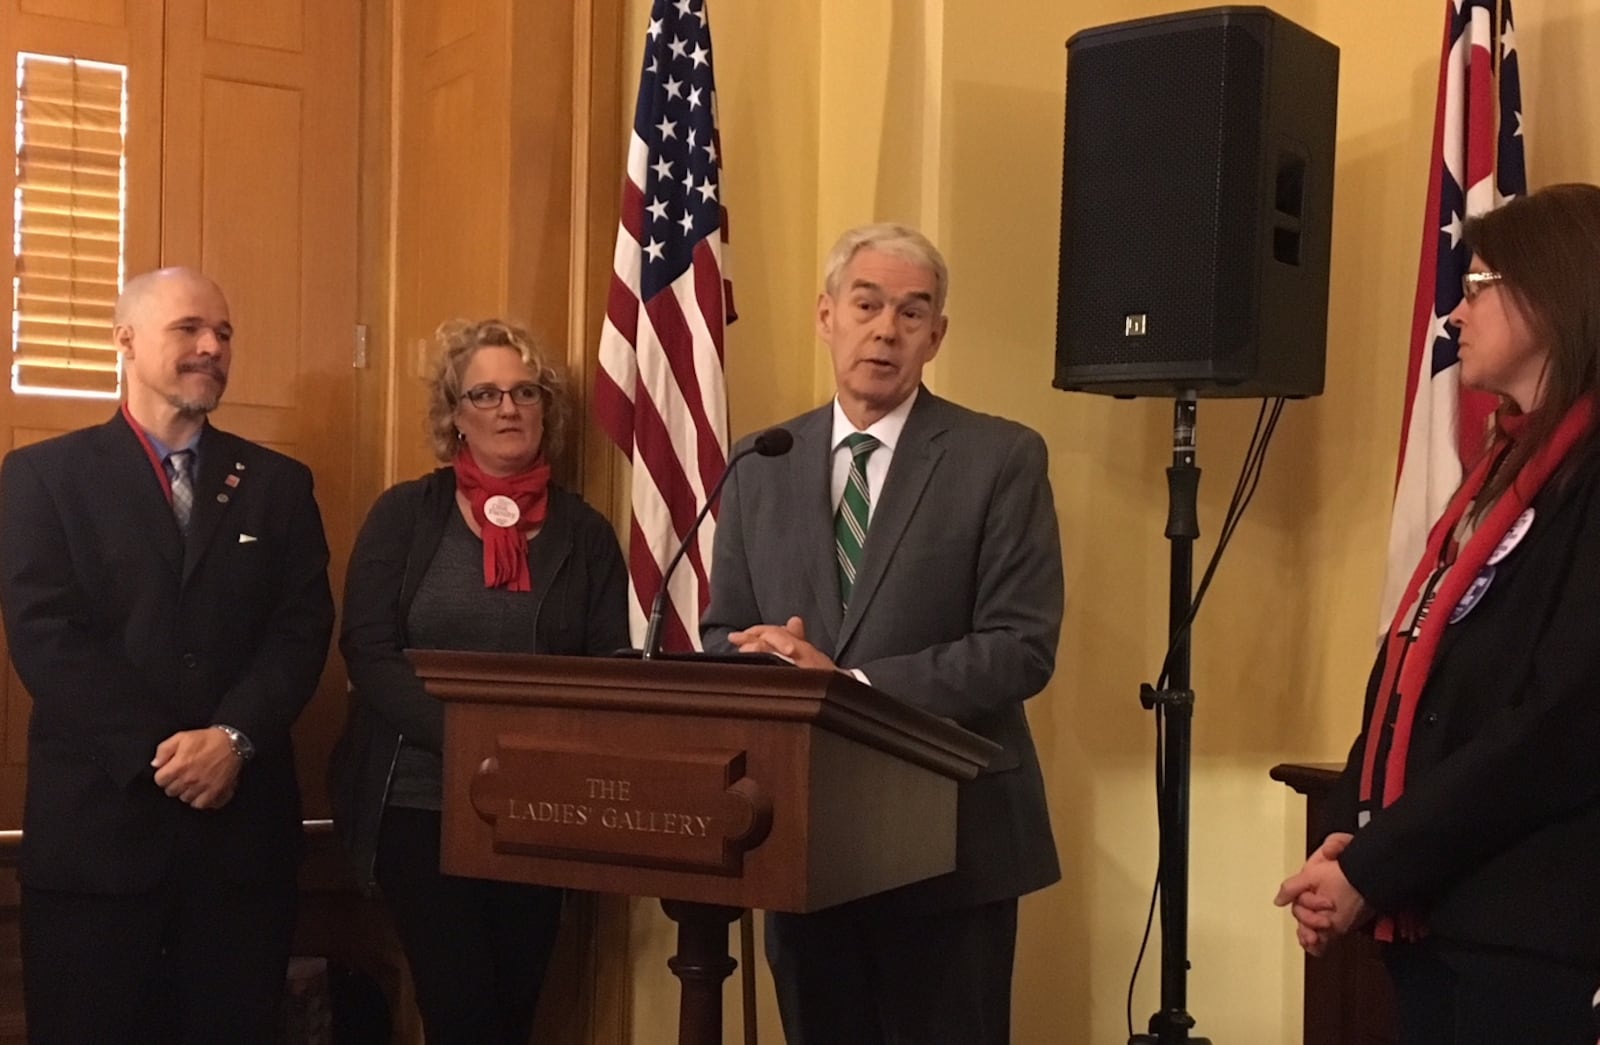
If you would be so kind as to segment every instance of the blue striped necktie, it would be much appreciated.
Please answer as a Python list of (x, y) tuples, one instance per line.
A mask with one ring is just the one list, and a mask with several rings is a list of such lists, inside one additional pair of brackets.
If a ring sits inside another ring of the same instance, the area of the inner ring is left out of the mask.
[(870, 515), (870, 494), (865, 470), (868, 458), (881, 444), (877, 438), (864, 433), (852, 433), (843, 441), (851, 456), (850, 472), (835, 517), (836, 551), (842, 605), (848, 606), (862, 557)]

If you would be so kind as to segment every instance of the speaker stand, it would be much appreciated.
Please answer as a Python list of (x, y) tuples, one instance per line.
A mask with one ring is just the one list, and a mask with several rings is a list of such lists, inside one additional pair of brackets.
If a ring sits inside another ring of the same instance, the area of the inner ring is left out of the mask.
[(1189, 802), (1194, 694), (1190, 687), (1191, 644), (1188, 620), (1192, 597), (1193, 545), (1199, 535), (1197, 497), (1200, 471), (1195, 462), (1196, 394), (1188, 390), (1174, 402), (1173, 465), (1166, 470), (1170, 507), (1164, 536), (1171, 542), (1169, 613), (1169, 656), (1164, 668), (1168, 688), (1141, 687), (1141, 704), (1165, 722), (1161, 759), (1159, 889), (1161, 933), (1161, 1008), (1149, 1019), (1148, 1032), (1129, 1039), (1131, 1045), (1210, 1045), (1209, 1039), (1189, 1036), (1196, 1021), (1187, 1010), (1188, 937)]

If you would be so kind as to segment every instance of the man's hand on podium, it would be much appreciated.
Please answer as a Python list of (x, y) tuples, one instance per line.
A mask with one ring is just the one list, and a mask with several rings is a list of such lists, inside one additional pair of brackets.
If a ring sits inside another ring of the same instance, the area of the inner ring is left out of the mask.
[(803, 620), (797, 616), (791, 616), (784, 625), (763, 624), (729, 634), (729, 640), (742, 653), (771, 653), (800, 667), (830, 670), (837, 670), (834, 662), (806, 640)]

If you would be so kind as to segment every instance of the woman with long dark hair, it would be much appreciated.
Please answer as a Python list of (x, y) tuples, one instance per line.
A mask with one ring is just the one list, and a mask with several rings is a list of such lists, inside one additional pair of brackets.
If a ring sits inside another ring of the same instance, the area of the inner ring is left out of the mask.
[(1460, 331), (1461, 380), (1502, 397), (1489, 443), (1436, 525), (1381, 647), (1367, 688), (1363, 731), (1351, 749), (1325, 842), (1281, 888), (1276, 902), (1292, 907), (1302, 947), (1319, 955), (1333, 937), (1370, 924), (1394, 983), (1404, 1045), (1595, 1045), (1590, 999), (1600, 981), (1600, 755), (1600, 438), (1595, 427), (1600, 381), (1600, 186), (1571, 184), (1549, 187), (1468, 222), (1464, 234), (1473, 255), (1461, 302), (1448, 319)]

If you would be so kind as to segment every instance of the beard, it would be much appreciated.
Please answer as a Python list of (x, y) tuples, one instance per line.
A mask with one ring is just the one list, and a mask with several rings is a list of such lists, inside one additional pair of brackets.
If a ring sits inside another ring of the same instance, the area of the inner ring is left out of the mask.
[(177, 410), (180, 415), (186, 418), (194, 418), (203, 417), (215, 410), (220, 403), (221, 393), (220, 388), (218, 391), (200, 396), (185, 396), (178, 394), (171, 394), (166, 397), (168, 403)]
[(189, 394), (174, 391), (166, 396), (166, 401), (184, 417), (189, 418), (204, 417), (217, 408), (227, 382), (227, 375), (221, 368), (202, 362), (197, 362), (180, 367), (179, 373), (200, 373), (210, 376), (214, 383), (207, 391)]

